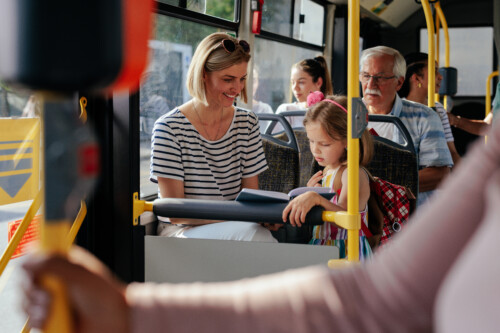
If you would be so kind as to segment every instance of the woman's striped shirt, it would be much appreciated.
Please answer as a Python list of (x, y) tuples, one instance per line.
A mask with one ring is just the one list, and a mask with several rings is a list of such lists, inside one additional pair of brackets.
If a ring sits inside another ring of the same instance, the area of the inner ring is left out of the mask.
[(231, 125), (223, 137), (215, 141), (210, 141), (204, 138), (200, 134), (183, 114), (176, 108), (158, 119), (155, 124), (153, 132), (150, 174), (150, 180), (157, 183), (157, 177), (169, 178), (183, 181), (185, 198), (223, 200), (231, 200), (235, 198), (241, 189), (241, 179), (255, 176), (267, 169), (267, 164), (263, 150), (257, 117), (250, 111), (236, 108)]

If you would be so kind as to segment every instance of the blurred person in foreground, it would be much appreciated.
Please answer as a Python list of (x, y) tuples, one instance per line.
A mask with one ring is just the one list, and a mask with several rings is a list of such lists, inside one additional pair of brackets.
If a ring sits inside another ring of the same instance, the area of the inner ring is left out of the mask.
[(500, 252), (499, 234), (500, 198), (500, 124), (495, 122), (487, 145), (477, 144), (457, 168), (455, 176), (445, 179), (442, 193), (416, 215), (403, 233), (374, 255), (371, 261), (336, 270), (330, 270), (324, 267), (311, 267), (240, 281), (220, 283), (173, 284), (133, 283), (127, 286), (116, 280), (102, 264), (86, 253), (71, 251), (69, 259), (56, 256), (33, 256), (23, 265), (29, 278), (24, 305), (32, 327), (42, 328), (49, 313), (51, 297), (40, 285), (41, 277), (49, 274), (65, 282), (77, 332), (312, 332), (316, 331), (357, 332), (493, 332), (498, 330), (498, 314), (500, 310), (500, 299), (497, 292), (500, 275), (500, 264), (496, 254)]

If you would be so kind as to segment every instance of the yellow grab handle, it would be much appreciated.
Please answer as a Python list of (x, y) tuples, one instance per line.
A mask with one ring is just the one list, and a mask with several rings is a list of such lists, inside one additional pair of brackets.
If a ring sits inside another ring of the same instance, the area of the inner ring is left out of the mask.
[[(63, 281), (50, 276), (45, 276), (42, 280), (42, 286), (52, 295), (52, 302), (49, 317), (43, 331), (47, 333), (74, 332), (73, 327), (72, 316), (67, 301), (67, 295), (65, 286)], [(48, 252), (63, 255), (67, 254), (67, 243), (63, 240), (68, 237), (70, 222), (63, 220), (61, 221), (52, 221), (49, 223), (45, 222), (43, 228), (41, 228), (41, 242), (42, 250)]]

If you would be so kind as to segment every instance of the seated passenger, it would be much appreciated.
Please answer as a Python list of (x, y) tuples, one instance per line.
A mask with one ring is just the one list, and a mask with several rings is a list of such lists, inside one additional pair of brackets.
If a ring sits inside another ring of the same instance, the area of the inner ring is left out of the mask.
[[(401, 88), (398, 92), (399, 96), (408, 100), (428, 105), (428, 65), (427, 67), (428, 55), (425, 53), (413, 53), (405, 56), (406, 66), (406, 71), (405, 80)], [(454, 138), (451, 130), (448, 115), (442, 103), (436, 102), (435, 107), (440, 117), (444, 132), (446, 141), (449, 148), (455, 167), (460, 160), (460, 156), (457, 151), (454, 142)], [(437, 65), (435, 68), (435, 92), (438, 94), (443, 76), (439, 73)]]
[[(193, 99), (169, 112), (156, 121), (152, 137), (151, 180), (158, 183), (160, 198), (183, 198), (221, 200), (233, 200), (243, 187), (256, 189), (258, 185), (258, 174), (267, 169), (267, 165), (261, 142), (258, 121), (254, 113), (232, 106), (236, 98), (241, 95), (245, 102), (247, 98), (245, 85), (247, 74), (247, 66), (250, 59), (249, 46), (246, 41), (236, 39), (225, 33), (214, 33), (202, 40), (195, 52), (188, 72), (187, 87)], [(185, 238), (201, 238), (276, 242), (269, 230), (256, 223), (228, 222), (173, 218), (160, 220), (158, 235)]]
[[(291, 89), (296, 100), (295, 102), (281, 104), (275, 113), (280, 113), (284, 111), (290, 111), (305, 110), (308, 106), (306, 103), (308, 94), (316, 91), (320, 91), (325, 95), (333, 95), (333, 88), (328, 69), (326, 59), (322, 56), (318, 56), (312, 59), (305, 59), (293, 65), (291, 71)], [(303, 117), (286, 117), (292, 127), (303, 127)], [(280, 131), (277, 127), (275, 131)]]
[[(391, 115), (399, 117), (410, 133), (415, 147), (419, 162), (419, 183), (418, 206), (422, 205), (433, 193), (441, 181), (449, 172), (453, 164), (450, 152), (446, 143), (443, 129), (439, 116), (431, 109), (421, 104), (401, 99), (397, 94), (404, 81), (406, 66), (404, 58), (397, 50), (383, 46), (378, 46), (363, 51), (360, 61), (360, 80), (363, 91), (363, 100), (367, 107), (370, 114)], [(392, 124), (380, 123), (370, 124), (379, 135), (399, 143), (404, 143), (402, 137)]]
[[(329, 187), (338, 193), (330, 201), (313, 191), (307, 192), (293, 199), (283, 211), (283, 221), (289, 220), (292, 225), (301, 226), (305, 221), (305, 217), (311, 208), (319, 205), (329, 211), (347, 211), (347, 171), (346, 167), (347, 157), (347, 98), (343, 96), (329, 96), (325, 99), (321, 92), (314, 92), (308, 98), (308, 104), (312, 106), (304, 118), (304, 124), (310, 144), (311, 151), (319, 165), (324, 167), (324, 171), (319, 171), (311, 177), (307, 186), (319, 186), (318, 181), (324, 187)], [(346, 249), (347, 229), (339, 228), (333, 223), (326, 222), (322, 225), (313, 228), (313, 237), (309, 244), (338, 246), (340, 258), (346, 258)], [(359, 178), (359, 204), (362, 222), (368, 227), (367, 215), (368, 207), (367, 203), (370, 195), (369, 179), (366, 173), (360, 169)], [(370, 160), (373, 153), (373, 145), (370, 133), (365, 129), (360, 142), (360, 165), (366, 165)], [(370, 256), (372, 252), (362, 227), (359, 232), (360, 240), (359, 256), (361, 260)], [(336, 188), (336, 174), (341, 171), (339, 188)]]

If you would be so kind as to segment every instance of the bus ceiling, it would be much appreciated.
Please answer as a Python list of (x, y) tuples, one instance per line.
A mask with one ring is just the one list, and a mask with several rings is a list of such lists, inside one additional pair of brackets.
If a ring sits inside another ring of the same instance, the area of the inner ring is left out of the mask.
[[(421, 10), (421, 4), (416, 2), (415, 0), (365, 0), (360, 2), (360, 8), (361, 18), (365, 17), (376, 21), (384, 23), (392, 27), (397, 27), (417, 11)], [(330, 3), (341, 5), (347, 5), (348, 0), (330, 0)]]

